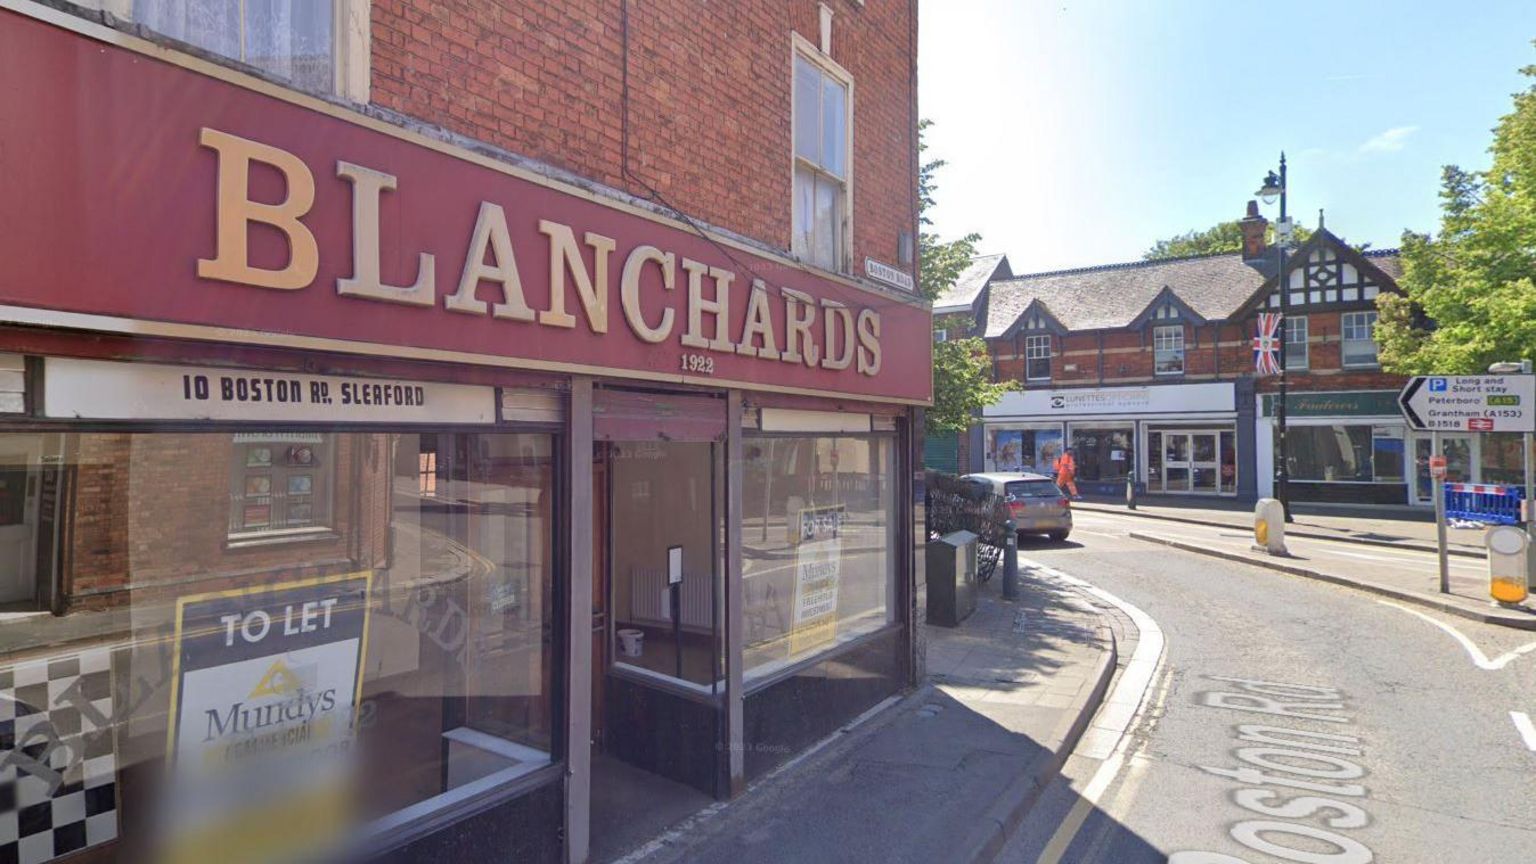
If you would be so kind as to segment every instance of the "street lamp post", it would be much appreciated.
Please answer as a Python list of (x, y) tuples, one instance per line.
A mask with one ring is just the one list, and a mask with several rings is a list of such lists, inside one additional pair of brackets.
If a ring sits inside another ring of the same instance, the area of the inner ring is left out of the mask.
[(1280, 210), (1279, 220), (1276, 224), (1276, 245), (1278, 253), (1277, 288), (1279, 292), (1281, 321), (1278, 338), (1280, 356), (1278, 397), (1275, 403), (1275, 412), (1278, 441), (1279, 467), (1275, 491), (1287, 523), (1293, 521), (1289, 498), (1289, 452), (1287, 438), (1287, 356), (1286, 334), (1289, 311), (1289, 294), (1285, 271), (1286, 246), (1289, 240), (1287, 205), (1287, 167), (1284, 152), (1280, 154), (1279, 174), (1269, 171), (1258, 194), (1267, 203), (1272, 203), (1278, 195)]

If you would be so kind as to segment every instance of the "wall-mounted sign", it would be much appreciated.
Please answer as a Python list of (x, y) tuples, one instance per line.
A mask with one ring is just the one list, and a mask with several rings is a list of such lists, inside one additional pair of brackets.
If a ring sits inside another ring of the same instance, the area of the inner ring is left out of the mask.
[[(1399, 414), (1396, 391), (1346, 391), (1342, 392), (1292, 392), (1287, 394), (1286, 409), (1288, 417), (1320, 417), (1395, 416)], [(1268, 417), (1274, 416), (1276, 395), (1266, 393), (1262, 398), (1262, 415)]]
[(51, 418), (201, 420), (269, 422), (356, 422), (485, 424), (496, 422), (495, 392), (493, 387), (379, 378), (310, 375), (294, 373), (49, 357), (44, 360), (44, 415)]
[(247, 862), (279, 860), (324, 849), (347, 830), (356, 759), (355, 718), (360, 699), (372, 573), (360, 572), (273, 585), (183, 597), (177, 601), (168, 747), (170, 782), (166, 783), (164, 860)]
[(1536, 431), (1536, 375), (1482, 375), (1478, 376), (1421, 376), (1411, 379), (1399, 395), (1398, 401), (1411, 429), (1424, 431), (1509, 432), (1526, 433)]
[[(595, 374), (926, 403), (930, 395), (931, 313), (918, 297), (904, 301), (728, 237), (703, 237), (686, 223), (291, 91), (273, 99), (255, 79), (224, 80), (198, 71), (204, 62), (156, 53), (152, 60), (97, 27), (103, 41), (11, 11), (0, 11), (0, 54), (19, 68), (72, 69), (71, 77), (44, 76), (32, 87), (0, 89), (0, 153), (28, 153), (27, 170), (7, 173), (0, 199), (0, 321), (175, 338), (187, 338)], [(122, 183), (124, 153), (152, 183)]]
[(882, 263), (871, 258), (865, 258), (865, 271), (867, 276), (881, 282), (910, 292), (915, 290), (915, 284), (911, 275), (893, 266)]
[(1232, 383), (1200, 383), (1194, 384), (1129, 387), (1015, 391), (1007, 393), (995, 404), (984, 409), (985, 419), (1050, 419), (1075, 416), (1209, 413), (1235, 412), (1235, 392)]

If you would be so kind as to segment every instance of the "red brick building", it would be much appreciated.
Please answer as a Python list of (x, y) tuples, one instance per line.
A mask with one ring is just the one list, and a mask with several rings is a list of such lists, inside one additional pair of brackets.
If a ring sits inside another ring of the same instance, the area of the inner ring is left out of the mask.
[[(1122, 495), (1129, 474), (1149, 493), (1245, 497), (1272, 495), (1277, 451), (1274, 404), (1278, 375), (1256, 376), (1254, 342), (1260, 312), (1279, 312), (1279, 285), (1288, 285), (1290, 314), (1284, 330), (1292, 500), (1403, 505), (1429, 502), (1428, 438), (1407, 431), (1394, 401), (1404, 379), (1381, 371), (1372, 335), (1377, 295), (1395, 290), (1400, 268), (1395, 250), (1357, 250), (1321, 224), (1308, 240), (1288, 253), (1282, 275), (1276, 250), (1263, 242), (1267, 224), (1252, 206), (1242, 225), (1249, 242), (1245, 252), (1130, 263), (988, 279), (984, 288), (967, 288), (977, 333), (986, 339), (997, 379), (1018, 382), (1020, 389), (986, 411), (969, 468), (1047, 469), (1065, 446), (1074, 448), (1080, 485), (1089, 494)], [(1468, 437), (1452, 443), (1453, 476), (1477, 482), (1501, 482), (1520, 470), (1519, 441)], [(981, 270), (1004, 269), (1007, 262), (980, 260)]]
[[(278, 859), (297, 851), (414, 860), (590, 861), (616, 857), (693, 806), (728, 797), (921, 676), (919, 519), (913, 475), (921, 453), (921, 407), (931, 400), (930, 305), (917, 294), (916, 1), (285, 0), (226, 4), (171, 0), (0, 1), (0, 131), (0, 612), (0, 704), (24, 705), (0, 755), (20, 767), (14, 796), (0, 787), (0, 858), (88, 861)], [(42, 811), (80, 816), (43, 825)]]

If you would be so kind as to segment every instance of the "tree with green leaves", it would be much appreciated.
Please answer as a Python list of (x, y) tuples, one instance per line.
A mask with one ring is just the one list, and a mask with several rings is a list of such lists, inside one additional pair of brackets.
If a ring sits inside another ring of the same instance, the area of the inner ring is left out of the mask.
[[(1197, 231), (1193, 230), (1159, 241), (1142, 255), (1143, 260), (1156, 260), (1222, 253), (1240, 252), (1244, 245), (1239, 221), (1234, 220), (1219, 223), (1207, 229)], [(1293, 243), (1298, 244), (1305, 242), (1311, 235), (1311, 231), (1297, 224), (1293, 232)], [(1267, 231), (1268, 242), (1273, 242), (1273, 225)]]
[[(984, 341), (979, 338), (951, 339), (933, 345), (934, 406), (926, 411), (926, 427), (929, 433), (962, 433), (969, 427), (976, 412), (1000, 399), (1014, 385), (992, 383), (991, 366)], [(933, 301), (950, 289), (975, 256), (980, 235), (972, 233), (953, 241), (943, 242), (935, 232), (919, 230), (920, 282), (921, 294)], [(943, 160), (931, 160), (921, 164), (919, 182), (919, 211), (922, 230), (932, 225), (928, 212), (934, 205), (936, 188), (935, 174), (946, 164)], [(919, 153), (928, 149), (921, 133), (932, 124), (924, 118), (919, 125)]]
[[(1443, 168), (1441, 187), (1441, 224), (1438, 236), (1406, 232), (1402, 239), (1403, 295), (1380, 295), (1376, 336), (1384, 369), (1403, 374), (1481, 374), (1491, 363), (1536, 358), (1536, 194), (1536, 82), (1514, 96), (1514, 109), (1495, 126), (1490, 170), (1472, 173), (1453, 165)], [(1536, 65), (1520, 70), (1527, 78), (1536, 79)]]

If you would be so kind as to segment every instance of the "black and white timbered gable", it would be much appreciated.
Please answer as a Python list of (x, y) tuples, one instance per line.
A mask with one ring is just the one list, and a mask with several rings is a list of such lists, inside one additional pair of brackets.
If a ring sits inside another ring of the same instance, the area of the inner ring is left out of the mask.
[(1283, 305), (1279, 285), (1284, 284), (1288, 295), (1284, 299), (1293, 315), (1316, 311), (1343, 311), (1374, 308), (1379, 293), (1399, 291), (1393, 278), (1367, 254), (1358, 251), (1321, 226), (1305, 243), (1287, 258), (1281, 278), (1271, 277), (1234, 317), (1240, 317), (1260, 311), (1278, 311)]

